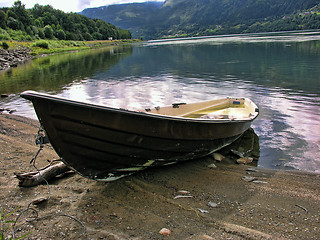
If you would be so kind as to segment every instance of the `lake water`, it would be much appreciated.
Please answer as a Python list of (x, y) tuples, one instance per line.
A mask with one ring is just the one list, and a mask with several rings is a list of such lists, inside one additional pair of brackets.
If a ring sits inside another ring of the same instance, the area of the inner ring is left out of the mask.
[(16, 109), (15, 114), (36, 118), (31, 103), (19, 97), (19, 93), (25, 90), (35, 90), (66, 97), (72, 99), (118, 107), (133, 109), (166, 105), (176, 102), (192, 102), (228, 96), (249, 97), (261, 108), (259, 118), (253, 123), (253, 127), (260, 140), (261, 155), (258, 164), (262, 167), (282, 169), (297, 169), (320, 173), (320, 32), (305, 32), (262, 35), (232, 35), (220, 37), (147, 42), (132, 46), (115, 46), (102, 49), (69, 53), (38, 58), (16, 68), (0, 73), (0, 93), (11, 93), (9, 97), (0, 100), (0, 108)]

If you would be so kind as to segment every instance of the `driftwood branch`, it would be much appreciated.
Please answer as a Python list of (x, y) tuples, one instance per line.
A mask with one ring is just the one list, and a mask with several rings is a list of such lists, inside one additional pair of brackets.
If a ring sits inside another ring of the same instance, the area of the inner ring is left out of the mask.
[(55, 177), (66, 172), (70, 171), (70, 167), (69, 169), (63, 162), (53, 165), (51, 165), (38, 171), (34, 172), (25, 173), (19, 174), (20, 173), (15, 173), (16, 176), (19, 180), (19, 186), (28, 187), (34, 186), (38, 185)]

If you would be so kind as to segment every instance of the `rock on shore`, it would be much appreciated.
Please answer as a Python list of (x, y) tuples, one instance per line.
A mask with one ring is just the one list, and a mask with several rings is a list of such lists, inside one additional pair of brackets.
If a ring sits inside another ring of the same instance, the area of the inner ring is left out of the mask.
[(9, 49), (11, 50), (0, 49), (0, 71), (7, 69), (11, 67), (15, 67), (19, 64), (23, 62), (32, 58), (34, 57), (31, 55), (30, 54), (31, 50), (28, 48), (19, 48), (17, 49)]

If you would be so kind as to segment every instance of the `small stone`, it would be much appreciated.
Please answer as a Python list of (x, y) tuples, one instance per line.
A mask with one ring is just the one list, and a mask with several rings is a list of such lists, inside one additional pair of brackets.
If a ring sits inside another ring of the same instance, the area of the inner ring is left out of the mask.
[(254, 168), (247, 168), (246, 171), (249, 172), (259, 172), (259, 170)]
[(231, 149), (231, 152), (238, 156), (242, 158), (244, 157), (244, 153), (233, 149)]
[(213, 164), (208, 165), (208, 168), (213, 169), (218, 167), (216, 165), (212, 163)]
[(242, 157), (244, 158), (240, 158), (236, 160), (238, 164), (248, 164), (253, 162), (253, 158), (249, 157)]
[(185, 190), (179, 190), (178, 193), (183, 194), (190, 194), (190, 192)]
[(209, 236), (205, 234), (201, 236), (200, 239), (203, 240), (214, 240), (214, 238)]
[(217, 208), (218, 207), (220, 203), (215, 203), (211, 201), (208, 203), (208, 207), (209, 206), (213, 208)]
[(225, 158), (222, 154), (218, 153), (213, 153), (212, 155), (215, 160), (220, 162)]
[(243, 175), (242, 180), (246, 182), (251, 182), (257, 180), (255, 177), (248, 176), (244, 176)]
[(198, 208), (198, 210), (202, 213), (209, 213), (209, 211), (202, 209)]
[(170, 230), (166, 228), (162, 228), (159, 232), (161, 235), (168, 236), (171, 234), (171, 230)]
[(268, 182), (258, 180), (254, 180), (251, 182), (255, 183), (264, 184), (268, 184)]
[(189, 195), (178, 195), (174, 197), (174, 199), (185, 198), (193, 198), (193, 196)]

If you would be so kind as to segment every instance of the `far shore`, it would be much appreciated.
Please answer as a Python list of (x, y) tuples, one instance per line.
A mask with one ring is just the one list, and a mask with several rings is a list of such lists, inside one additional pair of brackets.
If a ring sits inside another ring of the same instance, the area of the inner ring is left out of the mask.
[[(50, 182), (50, 199), (31, 207), (39, 213), (39, 221), (27, 222), (23, 216), (18, 221), (15, 233), (16, 238), (28, 233), (27, 239), (172, 239), (286, 239), (320, 239), (320, 175), (298, 171), (281, 171), (258, 168), (226, 161), (216, 161), (212, 158), (205, 158), (171, 166), (151, 169), (110, 183), (96, 182), (74, 174), (56, 178)], [(10, 114), (0, 114), (0, 167), (0, 202), (4, 213), (14, 212), (4, 220), (15, 221), (20, 213), (25, 210), (30, 202), (42, 198), (48, 198), (48, 187), (44, 185), (28, 188), (18, 187), (18, 180), (14, 177), (15, 172), (21, 173), (35, 170), (30, 161), (38, 149), (34, 142), (34, 138), (39, 126), (38, 121)], [(36, 166), (40, 168), (47, 165), (47, 161), (59, 158), (51, 147), (47, 146), (38, 156)], [(5, 237), (11, 234), (10, 227), (12, 223), (2, 223), (2, 230)], [(250, 177), (256, 178), (255, 182), (250, 180)]]
[[(7, 49), (0, 48), (0, 71), (3, 71), (13, 67), (17, 67), (18, 65), (23, 63), (33, 58), (38, 56), (42, 56), (50, 54), (56, 54), (65, 52), (86, 50), (110, 46), (114, 45), (129, 44), (140, 42), (140, 40), (134, 39), (130, 39), (126, 40), (118, 40), (84, 41), (69, 41), (47, 40), (42, 40), (31, 42), (5, 41), (1, 41), (7, 43), (9, 48)], [(43, 43), (37, 45), (37, 42)]]

